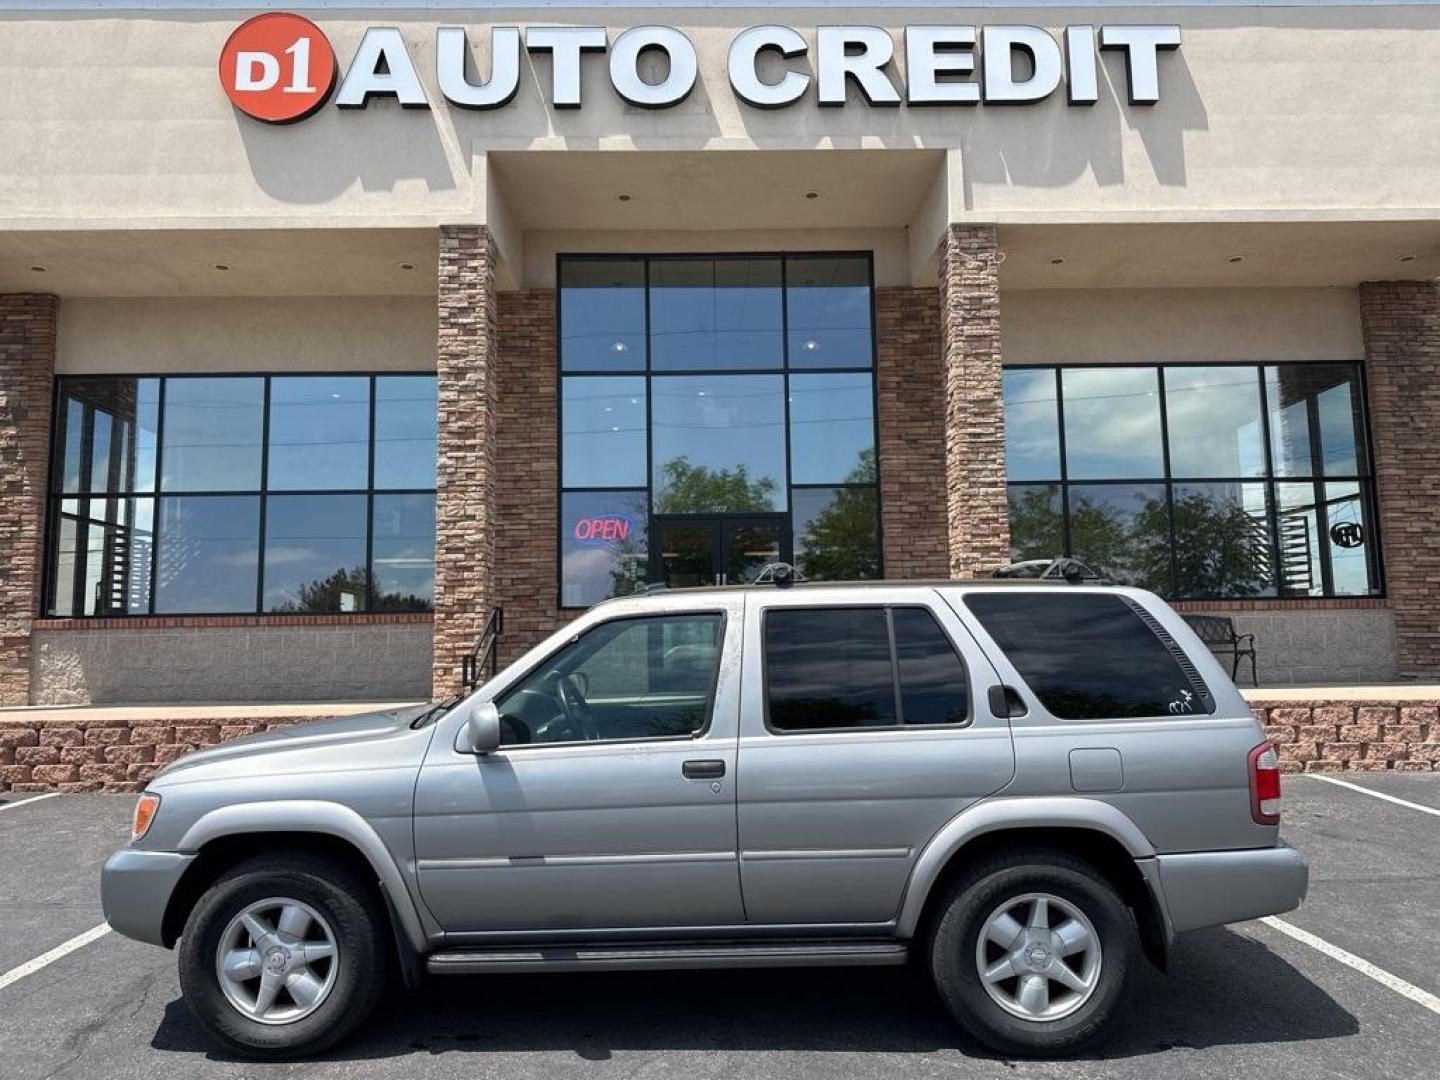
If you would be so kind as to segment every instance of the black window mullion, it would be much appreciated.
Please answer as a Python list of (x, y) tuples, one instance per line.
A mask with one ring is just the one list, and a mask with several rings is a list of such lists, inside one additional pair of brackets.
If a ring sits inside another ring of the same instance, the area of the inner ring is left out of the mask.
[(1165, 479), (1163, 490), (1165, 494), (1166, 508), (1167, 539), (1169, 559), (1169, 597), (1178, 596), (1179, 577), (1174, 514), (1174, 488), (1168, 427), (1168, 408), (1164, 365), (1156, 365), (1162, 445), (1162, 467)]
[(1273, 582), (1276, 598), (1283, 597), (1285, 593), (1283, 577), (1283, 552), (1281, 544), (1279, 520), (1279, 495), (1272, 441), (1269, 394), (1265, 376), (1266, 366), (1261, 364), (1256, 368), (1260, 394), (1261, 434), (1263, 446), (1263, 456), (1267, 522), (1269, 527)]
[(258, 518), (259, 530), (257, 554), (257, 573), (255, 587), (255, 613), (264, 611), (263, 596), (265, 568), (268, 491), (269, 437), (271, 397), (271, 378), (266, 376), (263, 380), (262, 405), (261, 457), (261, 469)]
[(373, 376), (369, 380), (369, 396), (368, 455), (366, 503), (364, 572), (365, 576), (365, 611), (373, 611), (375, 606), (375, 575), (373, 565), (375, 478), (377, 389), (378, 379)]
[(167, 379), (158, 378), (155, 466), (155, 473), (153, 487), (154, 495), (152, 513), (150, 583), (147, 610), (148, 615), (155, 613), (158, 584), (158, 568), (160, 555), (163, 461), (165, 449), (165, 411)]
[(1062, 525), (1062, 555), (1068, 558), (1075, 558), (1070, 518), (1068, 470), (1068, 456), (1066, 444), (1062, 368), (1057, 365), (1053, 370), (1055, 385), (1057, 434), (1058, 443)]

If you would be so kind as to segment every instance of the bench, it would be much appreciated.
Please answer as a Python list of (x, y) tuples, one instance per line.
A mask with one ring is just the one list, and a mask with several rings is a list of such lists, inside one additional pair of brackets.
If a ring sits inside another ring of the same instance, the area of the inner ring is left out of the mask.
[(1229, 616), (1207, 615), (1183, 615), (1184, 620), (1213, 652), (1223, 655), (1229, 655), (1232, 659), (1232, 680), (1238, 679), (1238, 671), (1242, 658), (1248, 658), (1251, 669), (1252, 683), (1257, 687), (1255, 638), (1253, 634), (1237, 634), (1233, 620)]

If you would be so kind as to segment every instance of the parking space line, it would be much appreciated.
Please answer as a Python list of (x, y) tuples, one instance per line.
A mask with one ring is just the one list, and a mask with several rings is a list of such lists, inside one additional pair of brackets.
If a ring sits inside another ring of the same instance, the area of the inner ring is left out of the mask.
[(1440, 809), (1419, 804), (1327, 775), (1315, 773), (1303, 773), (1304, 777), (1342, 787), (1420, 812), (1440, 817)]
[(14, 802), (6, 803), (0, 806), (0, 812), (56, 797), (61, 793), (57, 792), (51, 792)]
[(0, 991), (107, 934), (110, 930), (108, 923), (102, 923), (0, 976)]
[(1267, 925), (1343, 964), (1413, 1001), (1435, 1014), (1440, 1016), (1440, 998), (1329, 942), (1274, 916), (1269, 916), (1259, 920)]

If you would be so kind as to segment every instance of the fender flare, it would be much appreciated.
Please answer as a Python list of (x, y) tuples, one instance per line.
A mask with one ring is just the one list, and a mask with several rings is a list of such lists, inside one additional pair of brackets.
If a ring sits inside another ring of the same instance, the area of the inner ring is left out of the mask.
[(353, 809), (338, 803), (318, 800), (282, 800), (228, 805), (209, 811), (192, 824), (183, 835), (177, 848), (183, 852), (194, 852), (213, 840), (228, 836), (269, 832), (303, 832), (329, 836), (348, 842), (360, 852), (377, 875), (395, 911), (405, 935), (418, 953), (428, 952), (430, 947), (415, 901), (391, 852), (371, 825)]
[(902, 937), (909, 938), (915, 934), (925, 904), (936, 882), (954, 854), (966, 844), (984, 834), (1012, 828), (1064, 828), (1099, 832), (1116, 841), (1135, 859), (1151, 858), (1156, 854), (1153, 846), (1134, 822), (1121, 811), (1109, 804), (1082, 797), (1057, 796), (989, 799), (973, 804), (948, 821), (928, 842), (917, 859), (906, 887), (896, 928)]

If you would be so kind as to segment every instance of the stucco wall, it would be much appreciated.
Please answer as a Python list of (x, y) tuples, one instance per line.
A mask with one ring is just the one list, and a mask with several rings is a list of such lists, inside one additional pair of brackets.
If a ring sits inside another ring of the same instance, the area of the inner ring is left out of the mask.
[[(105, 222), (188, 224), (237, 222), (420, 225), (467, 219), (482, 205), (471, 160), (476, 151), (544, 148), (664, 149), (886, 147), (963, 148), (963, 210), (980, 220), (1081, 219), (1098, 211), (1154, 221), (1178, 212), (1234, 220), (1271, 209), (1330, 218), (1346, 207), (1360, 215), (1435, 213), (1440, 206), (1440, 80), (1440, 8), (1433, 6), (1318, 5), (1229, 7), (855, 8), (845, 18), (883, 24), (896, 37), (897, 72), (903, 72), (904, 24), (1000, 22), (1044, 25), (1179, 22), (1185, 35), (1181, 50), (1161, 58), (1159, 106), (1126, 105), (1123, 56), (1102, 55), (1099, 103), (1070, 108), (1062, 90), (1038, 106), (871, 109), (853, 88), (846, 108), (820, 110), (812, 90), (794, 107), (766, 111), (741, 105), (727, 84), (725, 56), (737, 29), (760, 23), (792, 24), (814, 45), (816, 23), (836, 21), (823, 8), (540, 9), (321, 11), (314, 15), (346, 67), (367, 25), (398, 26), (433, 104), (432, 110), (402, 110), (391, 101), (348, 112), (329, 106), (297, 126), (268, 127), (237, 115), (216, 84), (216, 57), (243, 13), (216, 9), (0, 14), (7, 59), (0, 66), (0, 145), (27, 148), (0, 161), (0, 218), (39, 228), (104, 227)], [(438, 96), (433, 68), (436, 23), (469, 24), (479, 71), (489, 71), (488, 25), (590, 24), (603, 20), (612, 30), (665, 21), (682, 27), (699, 49), (700, 82), (683, 105), (653, 112), (628, 106), (612, 91), (602, 57), (583, 63), (583, 108), (557, 113), (548, 106), (549, 58), (522, 56), (520, 93), (508, 107), (480, 113), (455, 110)]]
[(266, 702), (421, 700), (429, 697), (432, 627), (426, 623), (385, 625), (214, 627), (36, 630), (33, 644), (32, 699), (35, 704)]
[(228, 371), (434, 371), (436, 350), (436, 318), (434, 297), (74, 298), (60, 304), (56, 373), (198, 373)]

